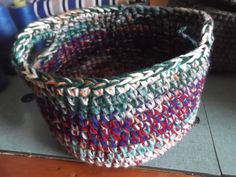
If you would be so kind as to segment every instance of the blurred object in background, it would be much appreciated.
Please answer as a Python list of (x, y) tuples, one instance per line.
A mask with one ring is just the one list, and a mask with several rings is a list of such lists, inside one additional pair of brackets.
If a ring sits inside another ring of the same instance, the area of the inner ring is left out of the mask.
[(14, 0), (11, 6), (9, 6), (9, 10), (12, 17), (14, 21), (19, 32), (23, 30), (28, 24), (37, 20), (37, 17), (35, 15), (32, 4), (26, 2), (28, 1), (24, 0)]
[(9, 6), (7, 5), (11, 4), (12, 0), (0, 0), (0, 4), (2, 5)]
[(149, 0), (151, 6), (159, 5), (160, 6), (166, 6), (168, 4), (168, 0)]
[(13, 0), (12, 3), (13, 6), (18, 7), (22, 7), (27, 5), (27, 1), (25, 0)]
[(11, 17), (7, 7), (0, 5), (0, 46), (0, 68), (7, 74), (13, 74), (14, 72), (11, 65), (11, 51), (12, 45), (18, 32), (14, 22)]
[(7, 79), (5, 75), (5, 74), (9, 74), (10, 75), (15, 74), (15, 71), (12, 66), (11, 61), (11, 49), (17, 33), (17, 29), (11, 17), (7, 7), (0, 4), (0, 90), (4, 90), (2, 89), (5, 88), (7, 84)]
[(7, 38), (13, 36), (17, 34), (17, 30), (13, 20), (12, 19), (9, 12), (7, 7), (3, 5), (0, 4), (0, 27), (1, 25), (0, 32), (0, 36), (1, 40), (3, 38)]
[(148, 2), (148, 0), (130, 0), (129, 3), (130, 4), (140, 3), (141, 4), (147, 4)]
[(55, 15), (71, 10), (82, 8), (92, 7), (97, 6), (114, 5), (123, 4), (145, 3), (149, 2), (147, 1), (149, 0), (30, 0), (29, 3), (30, 1), (33, 5), (34, 11), (37, 17), (40, 18), (44, 18), (50, 16)]

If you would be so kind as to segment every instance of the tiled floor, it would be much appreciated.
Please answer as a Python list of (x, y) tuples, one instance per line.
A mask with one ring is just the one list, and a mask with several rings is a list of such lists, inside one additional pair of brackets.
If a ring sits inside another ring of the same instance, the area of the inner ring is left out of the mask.
[[(236, 131), (236, 93), (236, 75), (233, 76), (225, 75), (223, 76), (209, 76), (203, 98), (204, 106), (202, 105), (199, 111), (199, 116), (201, 120), (200, 124), (193, 128), (191, 132), (185, 137), (183, 141), (167, 152), (163, 157), (154, 160), (144, 165), (145, 167), (166, 169), (171, 170), (176, 170), (220, 176), (221, 172), (225, 175), (236, 175), (236, 143), (235, 139)], [(55, 156), (61, 158), (72, 158), (63, 151), (52, 138), (49, 132), (46, 124), (40, 115), (35, 102), (27, 103), (21, 103), (20, 99), (25, 93), (31, 92), (17, 77), (11, 79), (10, 87), (6, 92), (0, 93), (0, 151), (12, 151), (16, 152), (50, 156)]]

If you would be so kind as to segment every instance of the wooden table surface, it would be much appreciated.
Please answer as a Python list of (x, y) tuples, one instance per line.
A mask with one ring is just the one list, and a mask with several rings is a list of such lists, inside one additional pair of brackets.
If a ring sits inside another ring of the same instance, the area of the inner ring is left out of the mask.
[(109, 169), (102, 167), (97, 167), (92, 165), (84, 164), (86, 163), (71, 162), (60, 160), (45, 159), (45, 158), (30, 157), (6, 155), (0, 155), (0, 176), (3, 177), (192, 177), (186, 174), (180, 173), (173, 173), (161, 171), (142, 168), (121, 168), (117, 169), (113, 168)]

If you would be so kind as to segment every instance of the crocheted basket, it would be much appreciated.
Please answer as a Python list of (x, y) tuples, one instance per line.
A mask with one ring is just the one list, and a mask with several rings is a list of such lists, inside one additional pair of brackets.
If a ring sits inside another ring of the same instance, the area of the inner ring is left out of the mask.
[[(178, 8), (165, 8), (142, 6), (120, 6), (105, 8), (95, 8), (73, 11), (54, 17), (49, 18), (33, 23), (19, 35), (13, 50), (17, 69), (33, 90), (37, 97), (37, 101), (44, 117), (48, 123), (52, 132), (58, 141), (69, 152), (79, 159), (92, 164), (103, 165), (107, 167), (124, 167), (137, 165), (161, 155), (180, 140), (194, 124), (209, 64), (208, 58), (213, 40), (213, 22), (209, 15), (201, 11)], [(39, 40), (53, 38), (54, 40), (51, 46), (35, 57), (31, 57), (30, 52), (32, 48)]]
[[(203, 10), (210, 14), (214, 21), (214, 29), (215, 41), (213, 47), (213, 51), (211, 57), (211, 71), (223, 72), (227, 71), (229, 72), (236, 71), (236, 16), (235, 12), (231, 10), (235, 5), (232, 1), (231, 4), (226, 2), (226, 0), (221, 0), (222, 2), (218, 2), (218, 4), (215, 0), (213, 5), (211, 2), (200, 2), (197, 0), (170, 0), (169, 5), (172, 6), (185, 7), (198, 9)], [(220, 5), (225, 1), (225, 4), (228, 4), (228, 6)]]

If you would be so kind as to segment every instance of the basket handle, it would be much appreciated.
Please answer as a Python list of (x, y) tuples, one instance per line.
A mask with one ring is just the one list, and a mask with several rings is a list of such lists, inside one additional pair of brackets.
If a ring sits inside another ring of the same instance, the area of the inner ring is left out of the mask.
[(58, 33), (60, 29), (61, 25), (60, 24), (56, 19), (48, 18), (49, 19), (45, 19), (42, 21), (35, 22), (30, 24), (23, 32), (18, 35), (17, 39), (14, 44), (13, 49), (13, 59), (14, 57), (13, 63), (17, 66), (18, 66), (28, 61), (30, 54), (31, 51), (35, 45), (36, 44), (43, 40), (54, 38)]

